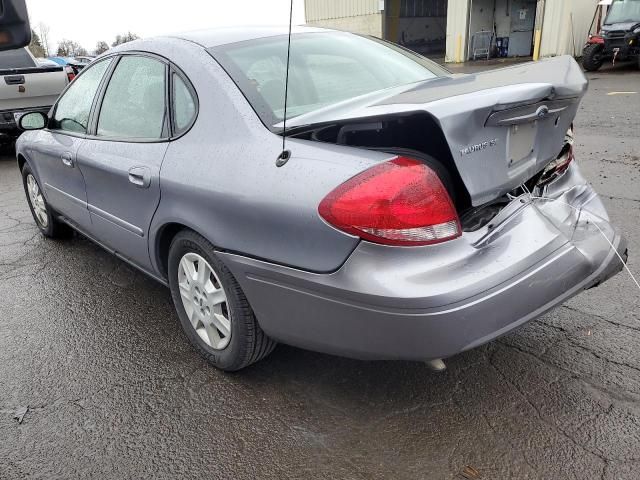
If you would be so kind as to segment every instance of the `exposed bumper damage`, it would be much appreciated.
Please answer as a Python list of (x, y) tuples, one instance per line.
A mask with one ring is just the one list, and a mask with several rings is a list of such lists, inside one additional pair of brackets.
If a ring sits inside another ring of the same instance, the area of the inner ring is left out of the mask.
[(438, 245), (414, 248), (389, 247), (361, 242), (344, 265), (333, 274), (314, 274), (225, 253), (219, 254), (242, 285), (263, 329), (275, 339), (309, 349), (357, 358), (423, 360), (448, 357), (487, 342), (535, 318), (584, 290), (604, 282), (623, 268), (619, 256), (626, 256), (626, 241), (610, 224), (607, 214), (599, 198), (573, 164), (564, 175), (542, 190), (514, 198), (489, 224), (456, 240)]

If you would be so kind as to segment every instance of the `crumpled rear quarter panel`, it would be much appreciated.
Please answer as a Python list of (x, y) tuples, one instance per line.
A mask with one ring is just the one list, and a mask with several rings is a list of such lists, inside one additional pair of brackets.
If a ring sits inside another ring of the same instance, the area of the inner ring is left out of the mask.
[[(301, 347), (358, 358), (420, 360), (447, 357), (489, 341), (538, 316), (586, 288), (605, 280), (622, 269), (622, 264), (606, 239), (580, 209), (591, 209), (599, 217), (598, 226), (622, 254), (626, 249), (626, 242), (609, 224), (598, 198), (573, 165), (560, 182), (550, 188), (547, 194), (558, 199), (544, 202), (524, 196), (516, 200), (493, 222), (494, 226), (440, 245), (411, 248), (393, 248), (362, 242), (339, 271), (329, 275), (313, 274), (227, 254), (220, 254), (243, 287), (263, 329), (278, 340)], [(565, 200), (578, 209), (565, 209)]]

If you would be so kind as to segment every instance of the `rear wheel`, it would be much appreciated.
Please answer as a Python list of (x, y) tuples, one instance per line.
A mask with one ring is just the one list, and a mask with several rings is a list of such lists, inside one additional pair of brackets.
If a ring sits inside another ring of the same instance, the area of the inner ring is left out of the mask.
[(172, 242), (169, 254), (169, 282), (174, 304), (185, 334), (198, 352), (214, 366), (226, 371), (236, 371), (260, 360), (272, 352), (276, 344), (262, 331), (248, 302), (240, 286), (227, 268), (216, 256), (213, 246), (205, 239), (194, 232), (188, 230), (179, 233)]
[(583, 54), (583, 58), (582, 63), (585, 70), (590, 71), (596, 71), (602, 67), (604, 60), (602, 55), (604, 48), (602, 44), (591, 44), (584, 48)]
[(61, 238), (68, 237), (72, 232), (71, 228), (57, 219), (53, 211), (47, 203), (41, 188), (29, 165), (25, 163), (22, 169), (23, 184), (28, 203), (33, 217), (37, 226), (44, 236), (51, 238)]

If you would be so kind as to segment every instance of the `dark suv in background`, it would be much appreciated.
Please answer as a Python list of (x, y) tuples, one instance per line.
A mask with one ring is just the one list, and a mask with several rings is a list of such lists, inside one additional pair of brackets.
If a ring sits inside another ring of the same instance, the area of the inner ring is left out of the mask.
[(640, 0), (615, 0), (612, 4), (602, 27), (600, 34), (591, 37), (583, 52), (583, 66), (588, 71), (598, 70), (606, 60), (620, 61), (635, 60), (640, 68)]

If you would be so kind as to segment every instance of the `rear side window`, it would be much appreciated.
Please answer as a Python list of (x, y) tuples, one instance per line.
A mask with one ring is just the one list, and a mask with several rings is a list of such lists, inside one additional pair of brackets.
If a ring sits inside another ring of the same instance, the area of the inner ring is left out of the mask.
[(173, 83), (174, 122), (175, 135), (181, 134), (189, 128), (195, 117), (196, 113), (196, 102), (190, 90), (181, 77), (175, 73), (172, 75)]
[(24, 48), (11, 50), (0, 52), (0, 70), (10, 69), (33, 68), (37, 66), (32, 58)]
[(94, 98), (104, 75), (113, 59), (109, 58), (99, 62), (85, 69), (82, 73), (74, 82), (60, 99), (56, 107), (51, 128), (55, 129), (83, 134), (87, 132), (89, 116)]
[(160, 139), (166, 136), (166, 68), (163, 63), (152, 58), (141, 56), (124, 56), (116, 67), (106, 90), (99, 115), (97, 132), (97, 136), (120, 138), (143, 139)]

